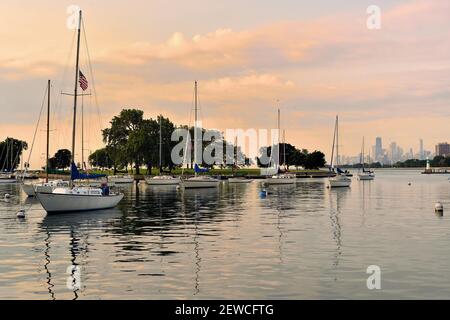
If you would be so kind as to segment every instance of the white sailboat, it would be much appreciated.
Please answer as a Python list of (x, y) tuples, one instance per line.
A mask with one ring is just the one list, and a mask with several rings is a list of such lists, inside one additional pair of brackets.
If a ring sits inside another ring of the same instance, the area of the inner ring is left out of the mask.
[(152, 177), (145, 177), (145, 180), (148, 185), (156, 186), (160, 186), (177, 185), (181, 182), (181, 178), (167, 175), (162, 175), (162, 120), (162, 115), (160, 115), (159, 118), (159, 165), (160, 175)]
[(87, 179), (100, 177), (100, 175), (84, 175), (79, 173), (75, 164), (76, 121), (77, 117), (77, 103), (79, 79), (80, 73), (79, 66), (80, 37), (82, 21), (82, 13), (80, 10), (79, 15), (79, 22), (77, 32), (77, 45), (75, 71), (74, 98), (74, 109), (72, 135), (72, 153), (71, 176), (70, 187), (57, 188), (50, 193), (45, 193), (37, 192), (36, 196), (45, 210), (49, 213), (59, 213), (96, 210), (106, 209), (114, 207), (121, 201), (124, 196), (122, 193), (112, 193), (105, 184), (102, 188), (80, 187), (73, 187), (73, 181), (77, 179)]
[(361, 163), (361, 168), (358, 169), (358, 179), (361, 180), (374, 180), (375, 176), (374, 172), (369, 169), (370, 170), (366, 170), (365, 168), (364, 145), (364, 138), (363, 136), (362, 145), (360, 161)]
[[(335, 128), (334, 133), (332, 151), (331, 161), (331, 165), (330, 170), (334, 172), (334, 169), (336, 169), (336, 177), (329, 177), (329, 188), (342, 187), (349, 187), (352, 180), (348, 177), (346, 175), (339, 167), (339, 137), (338, 120), (338, 116), (336, 116)], [(335, 168), (333, 164), (335, 147), (336, 149), (336, 168)]]
[(129, 184), (134, 182), (134, 177), (130, 175), (111, 175), (113, 176), (108, 176), (108, 181), (112, 184)]
[(195, 104), (194, 127), (194, 156), (195, 176), (193, 177), (182, 180), (180, 186), (183, 188), (216, 188), (220, 186), (220, 181), (210, 176), (202, 175), (198, 175), (198, 173), (204, 171), (198, 167), (198, 161), (197, 157), (198, 139), (197, 135), (198, 127), (198, 92), (197, 81), (195, 81), (194, 92), (195, 90)]
[[(281, 185), (279, 184), (287, 185), (291, 185), (296, 183), (296, 175), (294, 174), (284, 173), (278, 173), (274, 175), (265, 179), (265, 183), (268, 185)], [(277, 122), (278, 130), (278, 150), (280, 147), (280, 109), (278, 109), (278, 118)], [(279, 172), (280, 170), (280, 164), (279, 166), (280, 161), (279, 150), (278, 151), (278, 156), (277, 171)], [(272, 151), (273, 153), (273, 148)]]

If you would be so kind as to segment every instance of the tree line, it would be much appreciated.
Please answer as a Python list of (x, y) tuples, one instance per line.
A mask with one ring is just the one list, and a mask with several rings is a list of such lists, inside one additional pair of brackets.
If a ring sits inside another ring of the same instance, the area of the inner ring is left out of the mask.
[[(134, 168), (136, 174), (140, 174), (141, 168), (145, 167), (148, 173), (161, 162), (160, 170), (169, 172), (181, 165), (176, 165), (172, 162), (171, 153), (173, 148), (180, 141), (172, 141), (171, 136), (175, 129), (180, 128), (189, 130), (191, 139), (191, 145), (193, 144), (194, 128), (185, 125), (177, 126), (168, 118), (161, 115), (154, 118), (145, 119), (143, 110), (133, 109), (123, 109), (118, 115), (113, 117), (108, 128), (103, 129), (101, 133), (105, 147), (97, 150), (90, 154), (88, 160), (91, 166), (102, 170), (111, 169), (116, 173), (126, 170), (130, 167)], [(313, 169), (325, 167), (325, 155), (319, 151), (309, 152), (305, 149), (298, 149), (292, 144), (280, 144), (280, 162), (287, 167), (303, 167), (307, 169)], [(65, 169), (70, 167), (71, 153), (68, 149), (60, 149), (49, 160), (49, 169)], [(260, 167), (265, 167), (261, 164), (260, 157), (253, 159), (248, 158), (238, 146), (223, 140), (223, 151), (232, 148), (239, 159), (244, 159), (243, 166), (250, 166), (256, 163)], [(226, 155), (224, 151), (224, 163), (217, 166), (221, 168), (237, 166), (225, 160)], [(261, 155), (265, 152), (270, 155), (272, 147), (264, 147), (259, 150)], [(160, 127), (161, 125), (161, 141), (162, 153), (161, 160), (159, 159)], [(215, 141), (202, 141), (203, 149)], [(191, 162), (187, 166), (193, 168), (193, 148), (191, 148)], [(212, 166), (205, 163), (200, 164), (205, 167)], [(203, 134), (208, 130), (203, 129)]]

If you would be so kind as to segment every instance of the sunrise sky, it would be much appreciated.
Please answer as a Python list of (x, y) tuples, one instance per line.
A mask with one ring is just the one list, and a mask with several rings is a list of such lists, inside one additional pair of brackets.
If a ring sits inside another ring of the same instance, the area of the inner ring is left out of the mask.
[[(207, 128), (272, 128), (276, 126), (276, 101), (279, 100), (287, 140), (298, 147), (322, 150), (329, 155), (335, 114), (339, 113), (341, 120), (341, 149), (344, 154), (354, 155), (359, 152), (362, 135), (373, 145), (376, 136), (382, 136), (385, 144), (395, 141), (406, 149), (418, 150), (418, 139), (423, 137), (426, 149), (433, 149), (435, 143), (450, 140), (448, 120), (450, 115), (450, 2), (446, 0), (349, 0), (343, 1), (269, 0), (217, 0), (167, 1), (137, 0), (127, 1), (1, 0), (0, 5), (0, 140), (12, 136), (31, 142), (42, 102), (47, 79), (54, 80), (53, 93), (54, 108), (51, 152), (62, 147), (70, 148), (70, 134), (67, 125), (71, 115), (71, 99), (58, 93), (73, 90), (73, 31), (66, 28), (67, 6), (74, 4), (79, 5), (83, 11), (100, 112), (96, 108), (93, 98), (86, 97), (86, 149), (93, 150), (101, 146), (99, 130), (124, 107), (143, 108), (148, 118), (162, 113), (178, 124), (188, 123), (192, 100), (193, 81), (198, 79), (203, 122)], [(33, 168), (41, 166), (45, 144), (43, 126), (40, 126), (31, 163)], [(380, 30), (367, 30), (368, 5), (378, 5), (382, 10)], [(92, 79), (87, 66), (86, 51), (83, 45), (81, 67), (92, 85)]]

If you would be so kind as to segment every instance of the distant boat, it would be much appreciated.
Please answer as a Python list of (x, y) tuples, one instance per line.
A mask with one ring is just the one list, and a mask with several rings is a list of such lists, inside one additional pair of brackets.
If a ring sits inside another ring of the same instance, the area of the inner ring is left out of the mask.
[(149, 185), (155, 186), (159, 186), (178, 185), (181, 181), (180, 177), (176, 177), (169, 175), (163, 175), (161, 174), (163, 170), (162, 169), (162, 115), (160, 115), (159, 118), (159, 167), (160, 175), (152, 177), (145, 177), (145, 182)]
[(208, 169), (201, 169), (198, 165), (197, 153), (198, 143), (197, 131), (198, 119), (198, 85), (196, 80), (195, 82), (194, 88), (195, 104), (194, 129), (194, 161), (195, 177), (188, 178), (181, 181), (181, 187), (186, 188), (216, 188), (220, 186), (220, 181), (210, 176), (202, 175), (198, 175), (199, 173), (203, 173), (208, 171)]
[[(278, 151), (278, 159), (277, 168), (276, 168), (278, 173), (272, 176), (265, 179), (265, 184), (270, 185), (281, 185), (279, 184), (287, 185), (291, 185), (296, 183), (296, 175), (294, 174), (284, 173), (280, 173), (280, 164), (279, 166), (280, 161), (279, 150)], [(280, 109), (278, 109), (278, 117), (277, 121), (278, 133), (278, 150), (280, 147)], [(273, 148), (272, 151), (273, 153)]]
[(115, 175), (111, 176), (108, 176), (108, 181), (112, 184), (129, 184), (134, 182), (134, 177), (130, 175)]
[[(347, 174), (339, 168), (339, 137), (338, 120), (338, 116), (336, 116), (335, 128), (334, 131), (332, 151), (331, 162), (330, 170), (334, 173), (334, 169), (336, 169), (336, 177), (329, 177), (329, 188), (342, 187), (349, 187), (351, 184), (351, 179), (345, 175)], [(337, 158), (336, 168), (334, 166), (333, 159), (334, 161), (334, 152), (336, 148), (336, 160)]]
[(21, 185), (22, 189), (28, 197), (33, 197), (38, 193), (52, 193), (55, 189), (60, 188), (68, 188), (70, 185), (69, 181), (57, 180), (52, 180), (54, 181), (45, 182), (34, 184), (23, 184)]
[(361, 167), (362, 168), (358, 169), (358, 179), (361, 180), (374, 180), (375, 177), (374, 172), (369, 169), (370, 170), (365, 170), (365, 166), (364, 148), (364, 138), (363, 136), (361, 153), (360, 160)]
[[(49, 213), (59, 213), (98, 210), (112, 208), (118, 205), (124, 196), (122, 193), (116, 193), (110, 192), (109, 188), (106, 184), (102, 188), (80, 187), (73, 187), (74, 180), (85, 180), (103, 177), (106, 175), (95, 175), (83, 174), (79, 172), (75, 164), (76, 119), (77, 117), (77, 106), (78, 88), (79, 84), (83, 90), (82, 81), (79, 82), (82, 74), (79, 69), (80, 38), (82, 22), (82, 13), (80, 10), (79, 15), (79, 20), (77, 32), (77, 46), (75, 71), (74, 96), (74, 108), (72, 133), (71, 172), (70, 187), (65, 187), (57, 188), (50, 193), (41, 192), (37, 192), (36, 196), (45, 210)], [(86, 88), (87, 83), (83, 84)]]

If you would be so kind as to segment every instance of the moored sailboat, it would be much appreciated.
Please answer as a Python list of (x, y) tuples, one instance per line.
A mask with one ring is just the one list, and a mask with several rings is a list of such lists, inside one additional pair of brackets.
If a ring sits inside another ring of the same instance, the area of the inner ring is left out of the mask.
[(37, 192), (36, 195), (44, 209), (49, 213), (59, 213), (79, 211), (85, 211), (106, 209), (114, 207), (121, 201), (124, 196), (122, 193), (112, 193), (106, 183), (102, 188), (82, 187), (74, 187), (74, 181), (82, 179), (93, 179), (102, 177), (106, 175), (95, 175), (83, 174), (79, 172), (75, 164), (75, 152), (76, 130), (78, 86), (79, 85), (84, 91), (87, 86), (87, 81), (83, 75), (83, 79), (80, 78), (81, 74), (79, 66), (80, 37), (82, 21), (82, 13), (80, 10), (79, 15), (79, 20), (77, 32), (77, 45), (75, 71), (74, 98), (74, 108), (72, 134), (71, 172), (70, 187), (61, 188), (57, 188), (50, 193)]
[[(349, 187), (351, 184), (351, 180), (346, 174), (346, 173), (339, 168), (339, 137), (338, 120), (338, 116), (336, 116), (335, 128), (334, 131), (332, 151), (330, 170), (331, 172), (335, 173), (335, 176), (329, 178), (329, 188), (342, 187)], [(334, 166), (334, 152), (336, 148), (336, 169)]]
[(159, 186), (178, 185), (181, 181), (180, 177), (176, 177), (169, 175), (163, 175), (162, 172), (163, 172), (162, 165), (162, 115), (160, 115), (159, 118), (159, 169), (160, 173), (158, 176), (150, 177), (145, 177), (145, 182), (149, 185), (155, 186)]
[(370, 170), (370, 167), (367, 171), (365, 168), (364, 146), (364, 138), (363, 136), (361, 154), (360, 158), (360, 162), (361, 168), (358, 169), (358, 179), (361, 180), (374, 180), (375, 176), (374, 172)]
[(265, 183), (268, 185), (281, 185), (279, 184), (287, 185), (291, 185), (296, 183), (296, 176), (295, 174), (283, 173), (280, 172), (280, 157), (279, 153), (280, 143), (280, 109), (278, 109), (278, 117), (277, 121), (278, 131), (278, 157), (277, 170), (277, 174), (274, 175), (265, 179)]
[(201, 169), (198, 165), (197, 153), (198, 147), (198, 139), (197, 135), (198, 127), (198, 85), (196, 80), (195, 82), (194, 90), (195, 102), (194, 127), (194, 164), (195, 176), (182, 180), (180, 186), (183, 188), (216, 188), (220, 186), (220, 181), (210, 176), (202, 175), (197, 175), (200, 173), (204, 173), (208, 171), (208, 169)]

